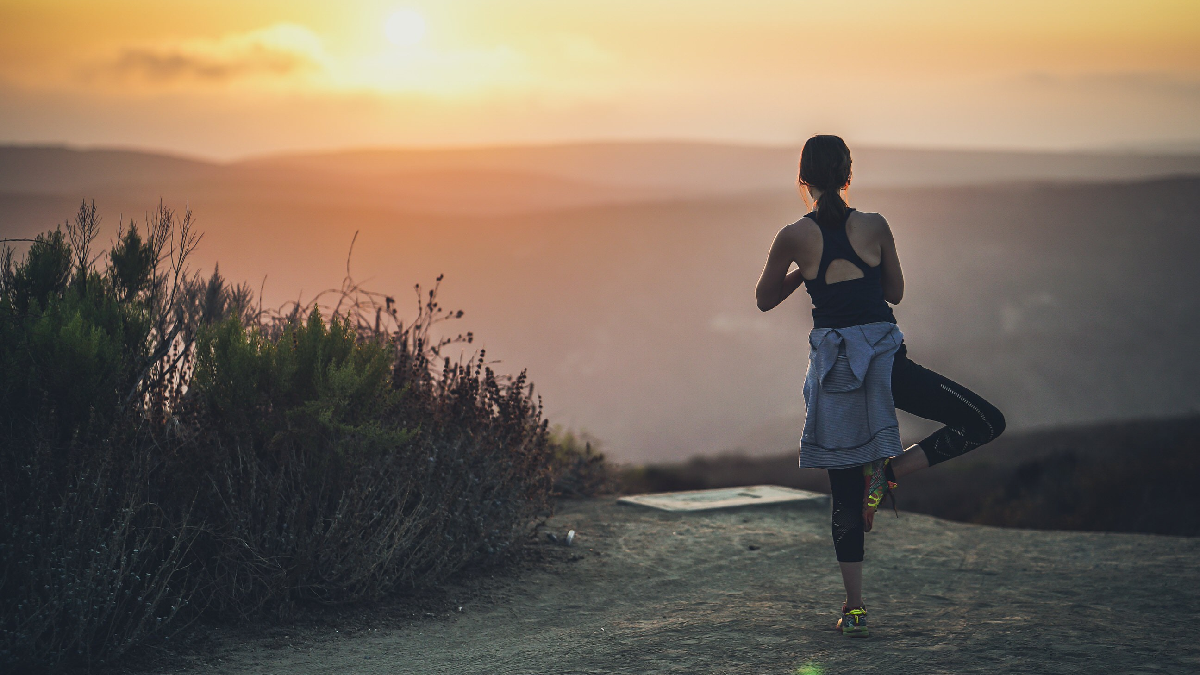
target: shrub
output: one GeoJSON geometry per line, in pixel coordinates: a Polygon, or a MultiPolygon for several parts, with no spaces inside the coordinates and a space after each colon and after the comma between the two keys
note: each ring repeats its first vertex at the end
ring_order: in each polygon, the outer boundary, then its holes
{"type": "Polygon", "coordinates": [[[436,284],[423,298],[417,286],[417,315],[408,326],[397,320],[393,301],[385,295],[383,305],[368,304],[357,320],[361,333],[380,332],[380,316],[390,316],[396,329],[391,333],[394,350],[393,385],[400,394],[397,416],[404,426],[417,431],[413,446],[415,493],[424,522],[423,532],[429,539],[408,567],[408,583],[419,586],[435,583],[470,565],[498,560],[512,551],[514,544],[527,533],[534,518],[548,514],[553,465],[548,430],[540,398],[535,395],[524,370],[514,378],[496,374],[488,364],[483,350],[461,363],[442,355],[447,345],[472,343],[472,333],[451,338],[434,338],[435,329],[446,320],[461,318],[463,313],[447,311],[438,304],[436,284]]]}
{"type": "Polygon", "coordinates": [[[351,281],[317,299],[331,298],[332,312],[296,303],[272,312],[254,308],[248,287],[230,287],[216,270],[207,280],[186,271],[186,258],[199,239],[192,231],[190,212],[179,218],[163,207],[141,228],[124,226],[101,266],[89,250],[98,229],[94,206],[85,205],[68,229],[40,235],[18,264],[9,248],[0,261],[0,468],[4,477],[0,517],[0,664],[30,666],[109,661],[136,644],[164,635],[174,618],[206,611],[218,616],[284,613],[300,602],[339,603],[377,598],[388,592],[430,586],[471,565],[502,559],[548,509],[553,467],[547,424],[524,373],[510,379],[493,373],[482,352],[456,363],[442,354],[448,346],[471,344],[473,335],[437,339],[443,322],[463,316],[439,307],[436,287],[418,296],[417,318],[404,325],[391,297],[362,290],[351,281]]]}
{"type": "Polygon", "coordinates": [[[554,478],[554,495],[562,497],[592,497],[617,491],[618,480],[614,470],[600,451],[598,441],[586,432],[576,432],[557,426],[551,432],[550,442],[553,454],[554,478]]]}
{"type": "MultiPolygon", "coordinates": [[[[151,412],[165,410],[178,388],[171,386],[180,331],[193,318],[174,300],[189,280],[178,274],[168,277],[147,264],[126,264],[118,278],[93,269],[90,248],[98,228],[95,207],[84,205],[68,227],[38,236],[19,265],[7,248],[0,264],[0,466],[0,664],[53,665],[69,660],[88,662],[108,660],[161,629],[180,610],[190,584],[180,568],[190,540],[185,507],[172,513],[158,504],[167,477],[164,470],[177,444],[164,425],[151,423],[151,412]]],[[[159,259],[169,239],[178,271],[193,243],[187,217],[179,224],[171,212],[163,209],[146,225],[150,237],[143,242],[136,227],[122,232],[109,264],[159,259]]]]}
{"type": "MultiPolygon", "coordinates": [[[[116,454],[102,451],[70,473],[60,491],[31,495],[22,503],[5,496],[4,521],[0,526],[0,568],[5,576],[0,603],[5,616],[0,634],[0,664],[54,666],[64,662],[103,663],[148,638],[159,635],[184,606],[191,586],[181,566],[191,539],[185,522],[174,522],[150,499],[144,478],[158,478],[162,473],[144,464],[150,458],[134,456],[132,464],[115,466],[116,454]]],[[[58,467],[51,453],[39,452],[15,473],[6,473],[6,480],[36,486],[51,483],[58,467]]]]}
{"type": "Polygon", "coordinates": [[[303,324],[291,324],[274,340],[232,318],[201,332],[198,342],[196,370],[193,381],[201,417],[210,424],[201,444],[206,452],[191,473],[207,480],[200,493],[213,541],[214,570],[212,599],[217,607],[250,614],[268,602],[281,607],[296,599],[335,601],[373,597],[390,588],[394,558],[405,554],[407,477],[396,470],[406,463],[412,433],[386,418],[397,404],[390,380],[391,353],[386,342],[360,341],[348,321],[333,318],[328,327],[315,310],[303,324]]]}

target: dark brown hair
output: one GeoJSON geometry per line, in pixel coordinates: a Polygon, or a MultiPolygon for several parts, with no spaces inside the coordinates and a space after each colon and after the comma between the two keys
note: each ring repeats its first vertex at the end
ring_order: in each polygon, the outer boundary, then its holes
{"type": "Polygon", "coordinates": [[[820,226],[833,226],[840,225],[844,219],[848,210],[847,204],[839,193],[841,189],[849,184],[851,177],[851,156],[848,147],[840,137],[832,135],[815,135],[806,142],[802,150],[799,168],[799,184],[819,189],[821,194],[816,203],[815,218],[820,226]]]}

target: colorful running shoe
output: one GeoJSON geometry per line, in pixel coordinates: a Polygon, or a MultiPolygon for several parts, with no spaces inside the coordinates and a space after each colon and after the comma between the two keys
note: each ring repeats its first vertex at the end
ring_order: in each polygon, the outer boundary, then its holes
{"type": "Polygon", "coordinates": [[[890,497],[892,507],[898,517],[893,490],[898,484],[887,479],[887,466],[892,458],[884,458],[867,464],[863,465],[864,485],[863,522],[865,532],[870,532],[873,527],[873,521],[875,513],[884,497],[890,497]]]}
{"type": "Polygon", "coordinates": [[[840,630],[844,636],[853,637],[867,637],[869,633],[867,625],[867,613],[864,606],[850,609],[843,605],[842,612],[842,616],[838,621],[834,630],[840,630]]]}

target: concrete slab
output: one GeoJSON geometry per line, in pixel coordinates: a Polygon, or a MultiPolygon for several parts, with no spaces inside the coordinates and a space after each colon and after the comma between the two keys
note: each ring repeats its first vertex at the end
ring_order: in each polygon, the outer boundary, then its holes
{"type": "Polygon", "coordinates": [[[828,501],[830,496],[809,491],[770,485],[757,486],[649,494],[620,497],[618,503],[652,508],[666,511],[683,512],[745,507],[756,505],[828,501]]]}

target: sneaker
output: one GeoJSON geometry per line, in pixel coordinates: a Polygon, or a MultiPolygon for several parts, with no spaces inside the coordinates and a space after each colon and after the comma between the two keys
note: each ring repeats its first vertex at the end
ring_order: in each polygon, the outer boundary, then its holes
{"type": "Polygon", "coordinates": [[[891,458],[885,458],[863,465],[864,483],[864,494],[863,517],[864,532],[870,532],[873,527],[873,521],[875,513],[884,497],[890,497],[892,507],[898,517],[893,490],[898,485],[893,481],[887,479],[888,467],[891,458]]]}
{"type": "Polygon", "coordinates": [[[867,637],[869,633],[867,625],[867,613],[864,606],[850,609],[843,605],[842,612],[842,616],[838,621],[834,630],[840,630],[844,636],[853,637],[867,637]]]}

